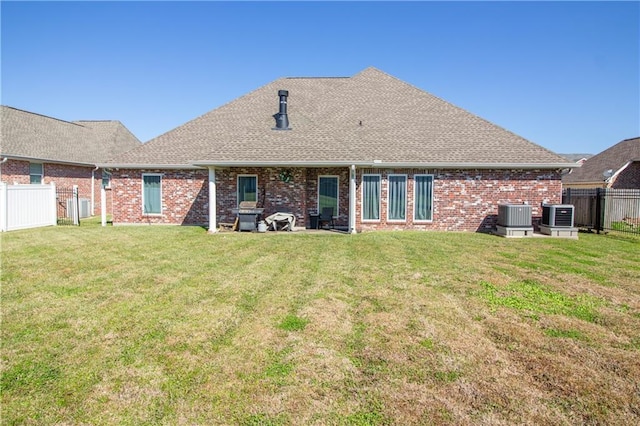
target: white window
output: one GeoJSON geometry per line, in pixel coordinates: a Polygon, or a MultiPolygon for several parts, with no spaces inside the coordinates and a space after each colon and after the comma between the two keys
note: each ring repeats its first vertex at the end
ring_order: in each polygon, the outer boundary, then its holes
{"type": "Polygon", "coordinates": [[[362,221],[380,221],[380,202],[381,184],[380,186],[381,176],[378,174],[363,174],[362,187],[362,221]]]}
{"type": "Polygon", "coordinates": [[[387,221],[406,221],[407,189],[407,175],[393,174],[388,175],[388,184],[387,221]]]}
{"type": "Polygon", "coordinates": [[[142,190],[143,214],[150,215],[158,215],[162,213],[162,174],[142,174],[142,190]]]}
{"type": "Polygon", "coordinates": [[[238,206],[242,201],[250,201],[257,202],[257,175],[238,175],[237,182],[238,195],[237,193],[238,206]]]}
{"type": "Polygon", "coordinates": [[[433,186],[434,180],[433,175],[414,175],[414,222],[428,222],[433,220],[433,186]]]}
{"type": "Polygon", "coordinates": [[[42,184],[43,178],[43,164],[41,163],[30,163],[30,184],[42,184]]]}

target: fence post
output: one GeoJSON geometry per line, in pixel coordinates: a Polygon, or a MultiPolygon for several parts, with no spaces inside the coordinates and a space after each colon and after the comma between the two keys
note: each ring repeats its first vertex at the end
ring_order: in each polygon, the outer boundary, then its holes
{"type": "Polygon", "coordinates": [[[57,190],[56,186],[54,182],[50,182],[51,190],[51,207],[52,225],[57,226],[57,190]]]}
{"type": "Polygon", "coordinates": [[[563,204],[572,204],[571,201],[571,188],[567,188],[566,187],[565,192],[563,199],[563,204]]]}
{"type": "Polygon", "coordinates": [[[601,200],[602,194],[602,188],[596,188],[596,192],[595,221],[595,225],[597,232],[599,235],[602,227],[602,204],[601,200]]]}
{"type": "Polygon", "coordinates": [[[73,185],[73,200],[72,204],[73,218],[73,224],[77,226],[80,224],[79,215],[79,206],[78,191],[78,187],[77,185],[73,185]]]}
{"type": "Polygon", "coordinates": [[[0,231],[8,231],[8,184],[0,182],[0,231]]]}

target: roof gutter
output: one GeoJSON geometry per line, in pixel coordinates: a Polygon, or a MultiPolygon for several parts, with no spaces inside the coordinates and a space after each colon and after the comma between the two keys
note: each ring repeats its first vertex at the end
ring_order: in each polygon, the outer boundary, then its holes
{"type": "Polygon", "coordinates": [[[347,167],[354,165],[358,167],[375,168],[423,168],[446,169],[553,169],[576,168],[581,166],[574,162],[560,163],[496,163],[474,162],[386,162],[379,160],[372,161],[291,161],[287,162],[273,161],[237,161],[193,162],[194,165],[202,167],[245,167],[249,166],[256,167],[326,167],[332,166],[339,167],[347,167]]]}
{"type": "Polygon", "coordinates": [[[3,158],[24,161],[61,164],[66,165],[70,165],[88,167],[96,167],[95,163],[77,162],[67,161],[63,161],[52,159],[36,157],[31,157],[15,155],[7,154],[2,154],[3,158]]]}
{"type": "Polygon", "coordinates": [[[206,168],[206,166],[197,165],[191,164],[137,164],[125,163],[121,164],[115,163],[99,163],[95,165],[100,168],[117,169],[161,169],[165,170],[170,169],[179,169],[196,170],[206,168]]]}
{"type": "Polygon", "coordinates": [[[495,163],[473,162],[386,162],[379,160],[371,161],[250,161],[195,161],[188,164],[161,164],[103,163],[99,163],[95,165],[100,168],[121,169],[177,169],[194,170],[211,167],[223,168],[228,167],[349,167],[353,165],[362,168],[420,168],[443,169],[526,169],[530,170],[539,169],[554,169],[577,168],[582,166],[574,162],[562,163],[495,163]]]}

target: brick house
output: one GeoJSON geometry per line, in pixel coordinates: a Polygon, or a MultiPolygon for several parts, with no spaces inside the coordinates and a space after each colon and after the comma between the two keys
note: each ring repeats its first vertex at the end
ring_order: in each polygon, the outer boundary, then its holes
{"type": "MultiPolygon", "coordinates": [[[[142,143],[123,125],[118,121],[80,121],[70,122],[6,106],[1,106],[1,126],[2,142],[0,146],[0,182],[11,184],[45,184],[54,183],[59,187],[71,187],[77,184],[79,198],[90,200],[91,215],[100,212],[100,190],[103,179],[109,178],[109,174],[102,169],[96,167],[96,163],[105,161],[113,155],[135,148],[142,143]]],[[[112,200],[108,196],[107,203],[112,200]]]]}
{"type": "Polygon", "coordinates": [[[337,78],[281,78],[211,111],[101,165],[111,172],[114,197],[112,214],[114,224],[176,224],[205,225],[214,232],[220,222],[234,222],[233,210],[242,201],[256,201],[266,215],[284,210],[295,214],[299,226],[309,226],[311,216],[325,207],[333,207],[336,224],[352,232],[385,229],[450,230],[482,231],[491,229],[495,223],[499,203],[530,203],[535,216],[540,216],[542,202],[561,202],[561,169],[577,165],[504,129],[374,68],[369,68],[351,77],[337,78]]]}
{"type": "Polygon", "coordinates": [[[585,160],[579,169],[575,169],[563,176],[563,186],[567,188],[601,188],[624,189],[640,189],[640,137],[626,139],[601,152],[585,160]]]}

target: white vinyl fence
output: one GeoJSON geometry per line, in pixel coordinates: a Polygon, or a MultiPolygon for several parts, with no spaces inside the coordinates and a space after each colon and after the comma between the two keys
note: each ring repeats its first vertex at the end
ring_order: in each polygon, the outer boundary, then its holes
{"type": "Polygon", "coordinates": [[[57,221],[56,198],[56,188],[54,184],[48,185],[8,185],[5,183],[0,183],[0,231],[6,231],[56,225],[57,221]]]}

